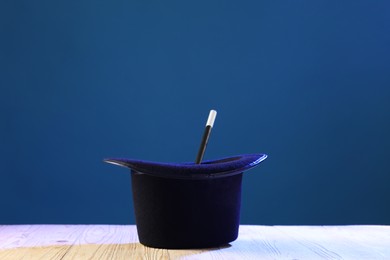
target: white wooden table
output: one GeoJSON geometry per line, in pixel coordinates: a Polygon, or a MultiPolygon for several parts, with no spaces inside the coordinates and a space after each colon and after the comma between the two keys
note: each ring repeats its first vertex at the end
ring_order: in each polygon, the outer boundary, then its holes
{"type": "Polygon", "coordinates": [[[2,225],[0,229],[0,259],[355,259],[390,259],[390,226],[240,226],[240,233],[238,239],[225,247],[199,250],[170,250],[149,248],[139,244],[135,225],[2,225]]]}

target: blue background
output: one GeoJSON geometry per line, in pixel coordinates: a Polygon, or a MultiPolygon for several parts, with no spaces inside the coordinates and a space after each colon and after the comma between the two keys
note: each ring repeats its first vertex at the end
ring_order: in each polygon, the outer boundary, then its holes
{"type": "Polygon", "coordinates": [[[128,170],[103,163],[102,158],[118,156],[164,162],[194,161],[209,109],[217,109],[218,115],[204,159],[213,159],[244,153],[267,153],[270,158],[244,176],[242,204],[242,224],[390,224],[390,10],[389,1],[144,1],[22,1],[2,0],[0,4],[1,47],[0,51],[0,124],[0,223],[134,223],[130,178],[128,170]]]}

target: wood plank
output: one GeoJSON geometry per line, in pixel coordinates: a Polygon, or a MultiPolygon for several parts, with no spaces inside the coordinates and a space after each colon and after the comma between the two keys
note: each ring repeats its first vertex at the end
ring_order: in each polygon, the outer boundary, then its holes
{"type": "Polygon", "coordinates": [[[0,259],[200,259],[336,259],[390,259],[390,226],[240,226],[239,238],[229,245],[219,248],[192,250],[172,250],[148,248],[139,243],[135,226],[125,225],[10,225],[8,226],[0,226],[0,259]]]}
{"type": "Polygon", "coordinates": [[[359,257],[363,257],[364,255],[362,251],[369,251],[371,256],[375,253],[379,258],[383,258],[386,256],[390,256],[390,226],[342,226],[344,227],[336,226],[324,226],[325,229],[330,231],[332,236],[332,240],[343,241],[349,241],[349,244],[343,248],[349,248],[347,247],[353,245],[353,251],[361,253],[359,257]]]}
{"type": "Polygon", "coordinates": [[[390,240],[384,236],[385,232],[381,235],[376,237],[370,235],[372,230],[361,226],[343,226],[340,231],[340,227],[303,226],[280,226],[275,228],[281,231],[292,240],[294,240],[306,247],[314,253],[317,258],[320,257],[326,259],[382,259],[385,255],[390,256],[390,252],[385,248],[390,248],[390,240]],[[365,237],[369,240],[362,243],[357,242],[359,237],[365,237]],[[383,252],[373,249],[375,248],[368,243],[364,243],[369,241],[373,245],[377,245],[383,252]],[[348,232],[350,236],[345,236],[348,232]]]}
{"type": "Polygon", "coordinates": [[[6,226],[0,236],[1,246],[2,249],[9,249],[0,251],[0,259],[60,259],[71,247],[74,241],[80,234],[77,233],[78,230],[76,226],[56,225],[14,225],[10,226],[6,226]]]}
{"type": "Polygon", "coordinates": [[[313,259],[313,253],[305,247],[294,241],[287,240],[285,235],[283,233],[271,226],[240,226],[240,232],[239,239],[231,243],[232,246],[216,252],[209,252],[212,256],[216,255],[221,259],[229,258],[227,259],[254,259],[258,258],[263,259],[313,259]]]}

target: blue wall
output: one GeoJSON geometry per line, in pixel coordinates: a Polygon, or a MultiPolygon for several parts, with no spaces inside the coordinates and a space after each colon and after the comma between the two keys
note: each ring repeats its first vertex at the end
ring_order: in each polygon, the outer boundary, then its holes
{"type": "Polygon", "coordinates": [[[219,113],[204,159],[213,159],[237,154],[263,152],[270,157],[258,167],[246,173],[244,177],[242,205],[242,223],[259,224],[390,224],[390,21],[388,1],[112,1],[4,1],[0,3],[1,46],[0,51],[0,134],[0,223],[134,223],[129,173],[125,169],[102,163],[102,158],[118,156],[165,162],[194,161],[209,109],[215,108],[219,113]]]}

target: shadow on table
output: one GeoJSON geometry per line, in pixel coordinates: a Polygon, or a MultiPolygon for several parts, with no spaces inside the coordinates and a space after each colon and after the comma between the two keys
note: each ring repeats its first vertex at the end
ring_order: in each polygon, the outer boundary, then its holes
{"type": "Polygon", "coordinates": [[[185,258],[209,252],[231,247],[230,244],[217,248],[195,249],[187,249],[173,250],[152,248],[144,246],[139,243],[115,244],[86,244],[72,245],[67,244],[65,240],[63,245],[58,245],[58,240],[56,245],[46,245],[42,246],[38,245],[29,247],[14,247],[0,250],[0,259],[24,259],[25,257],[29,259],[142,259],[174,259],[185,258]]]}

